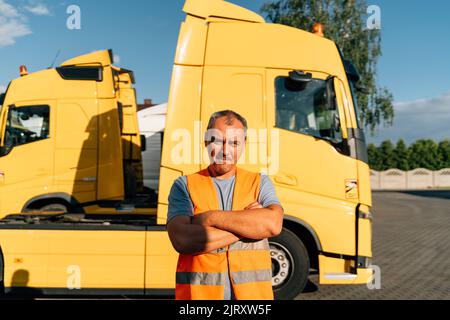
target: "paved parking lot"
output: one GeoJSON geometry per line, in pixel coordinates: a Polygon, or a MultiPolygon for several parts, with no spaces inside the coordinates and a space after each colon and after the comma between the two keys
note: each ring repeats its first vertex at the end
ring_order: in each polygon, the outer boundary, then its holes
{"type": "Polygon", "coordinates": [[[374,264],[381,268],[381,290],[369,290],[366,285],[350,286],[317,286],[317,275],[313,275],[306,291],[296,298],[300,300],[325,299],[441,299],[450,300],[450,191],[437,191],[373,192],[374,207],[373,244],[374,264]]]}

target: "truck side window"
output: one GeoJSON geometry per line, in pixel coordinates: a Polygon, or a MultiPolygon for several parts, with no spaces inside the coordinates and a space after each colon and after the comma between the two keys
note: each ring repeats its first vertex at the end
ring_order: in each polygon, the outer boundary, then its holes
{"type": "Polygon", "coordinates": [[[5,148],[10,149],[16,146],[22,145],[33,142],[49,138],[49,120],[50,110],[49,106],[27,106],[25,107],[12,107],[9,109],[5,134],[5,142],[4,144],[5,148]]]}
{"type": "Polygon", "coordinates": [[[329,140],[334,143],[338,143],[342,142],[342,134],[340,128],[339,114],[334,93],[334,88],[329,81],[318,79],[313,79],[303,88],[293,88],[289,86],[287,77],[277,77],[275,81],[276,99],[276,127],[278,128],[329,140]]]}

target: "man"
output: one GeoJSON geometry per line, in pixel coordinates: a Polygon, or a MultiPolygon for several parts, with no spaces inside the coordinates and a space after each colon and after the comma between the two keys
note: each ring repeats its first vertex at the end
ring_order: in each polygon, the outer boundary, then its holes
{"type": "Polygon", "coordinates": [[[169,197],[168,222],[167,227],[171,242],[179,254],[176,278],[176,299],[216,299],[239,299],[274,299],[271,281],[271,261],[269,247],[267,238],[277,236],[282,231],[283,211],[271,182],[267,176],[237,168],[236,164],[245,148],[247,128],[247,122],[241,115],[229,110],[213,113],[209,122],[205,140],[211,163],[208,168],[194,174],[178,178],[172,187],[169,197]]]}

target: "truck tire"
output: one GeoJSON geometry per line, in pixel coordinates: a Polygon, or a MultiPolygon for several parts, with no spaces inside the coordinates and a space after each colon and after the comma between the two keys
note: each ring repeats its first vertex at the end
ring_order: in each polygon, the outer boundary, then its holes
{"type": "Polygon", "coordinates": [[[292,300],[303,291],[307,283],[309,275],[309,268],[310,266],[308,253],[303,243],[294,233],[287,229],[283,228],[281,234],[275,237],[269,239],[270,251],[272,262],[272,282],[275,298],[277,300],[292,300]]]}

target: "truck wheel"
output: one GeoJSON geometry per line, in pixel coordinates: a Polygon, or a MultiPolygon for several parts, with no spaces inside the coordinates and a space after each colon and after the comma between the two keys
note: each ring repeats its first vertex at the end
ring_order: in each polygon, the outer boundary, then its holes
{"type": "Polygon", "coordinates": [[[283,227],[282,233],[276,237],[269,238],[270,251],[272,262],[272,284],[276,300],[292,300],[303,291],[307,283],[309,274],[309,260],[308,253],[302,241],[292,232],[283,227]]]}
{"type": "Polygon", "coordinates": [[[52,203],[54,204],[49,204],[45,205],[40,208],[39,207],[39,211],[44,212],[60,212],[67,213],[69,212],[69,208],[66,205],[58,203],[52,203]]]}

